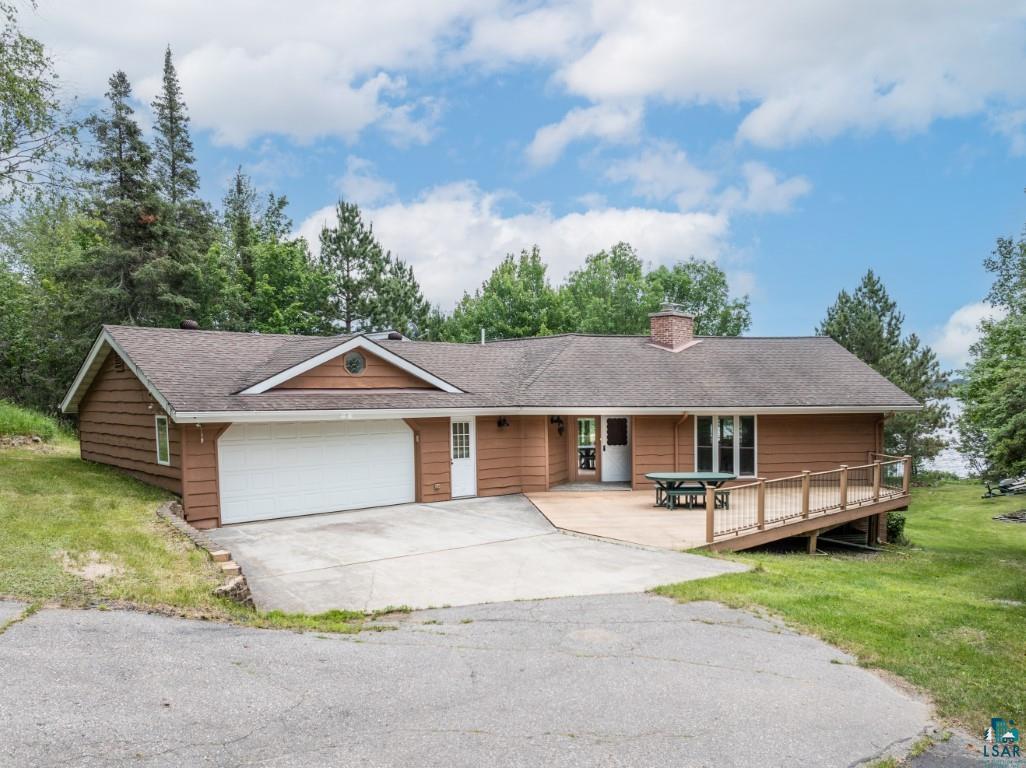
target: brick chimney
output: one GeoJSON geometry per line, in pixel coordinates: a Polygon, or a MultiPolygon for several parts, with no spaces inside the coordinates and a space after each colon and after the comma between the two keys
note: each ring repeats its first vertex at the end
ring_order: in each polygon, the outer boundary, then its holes
{"type": "Polygon", "coordinates": [[[694,323],[694,317],[684,312],[679,304],[665,303],[661,306],[660,311],[650,314],[650,326],[651,344],[672,350],[678,350],[688,345],[694,341],[693,327],[694,323]]]}

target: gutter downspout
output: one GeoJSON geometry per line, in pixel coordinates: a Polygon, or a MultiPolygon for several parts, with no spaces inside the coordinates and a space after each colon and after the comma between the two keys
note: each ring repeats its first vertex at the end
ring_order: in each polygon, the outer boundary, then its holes
{"type": "Polygon", "coordinates": [[[688,413],[684,412],[679,419],[674,425],[673,438],[674,436],[674,458],[673,471],[676,472],[680,471],[679,466],[679,427],[688,419],[688,413]]]}

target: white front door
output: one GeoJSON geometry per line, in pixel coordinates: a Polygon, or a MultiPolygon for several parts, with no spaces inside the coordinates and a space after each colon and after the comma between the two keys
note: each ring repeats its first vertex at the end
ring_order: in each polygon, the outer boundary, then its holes
{"type": "Polygon", "coordinates": [[[476,463],[475,424],[473,419],[461,420],[452,419],[450,428],[451,456],[451,497],[456,498],[476,495],[476,463]]]}
{"type": "Polygon", "coordinates": [[[602,444],[601,467],[601,482],[621,482],[630,480],[631,463],[630,448],[630,419],[625,416],[602,416],[601,439],[602,444]]]}

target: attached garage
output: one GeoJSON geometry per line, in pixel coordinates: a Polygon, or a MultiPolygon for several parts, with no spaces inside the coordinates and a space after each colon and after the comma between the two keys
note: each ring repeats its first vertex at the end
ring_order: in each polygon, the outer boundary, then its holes
{"type": "Polygon", "coordinates": [[[414,439],[412,430],[401,419],[289,423],[235,423],[218,438],[218,463],[222,525],[226,524],[411,502],[415,499],[414,439]]]}

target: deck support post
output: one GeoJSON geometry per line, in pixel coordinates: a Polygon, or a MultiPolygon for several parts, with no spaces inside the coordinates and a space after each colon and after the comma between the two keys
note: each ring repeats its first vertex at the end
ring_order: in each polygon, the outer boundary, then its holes
{"type": "Polygon", "coordinates": [[[765,478],[759,478],[757,490],[757,526],[759,530],[765,530],[765,498],[766,482],[765,478]]]}
{"type": "Polygon", "coordinates": [[[715,514],[716,492],[712,486],[707,486],[705,492],[706,514],[706,543],[713,543],[715,532],[715,514]]]}
{"type": "Polygon", "coordinates": [[[847,506],[848,467],[848,465],[841,464],[840,468],[839,483],[839,494],[840,510],[844,511],[847,506]]]}
{"type": "Polygon", "coordinates": [[[873,463],[872,498],[874,503],[879,501],[880,497],[881,479],[882,471],[880,462],[877,461],[873,463]]]}
{"type": "Polygon", "coordinates": [[[801,514],[802,518],[809,518],[810,502],[810,470],[803,470],[801,487],[802,491],[802,499],[801,514]]]}
{"type": "Polygon", "coordinates": [[[912,469],[912,459],[911,455],[905,455],[904,458],[902,484],[902,494],[908,496],[910,489],[910,484],[912,469]]]}
{"type": "Polygon", "coordinates": [[[813,555],[817,552],[818,538],[818,531],[814,531],[809,534],[808,539],[808,554],[813,555]]]}

